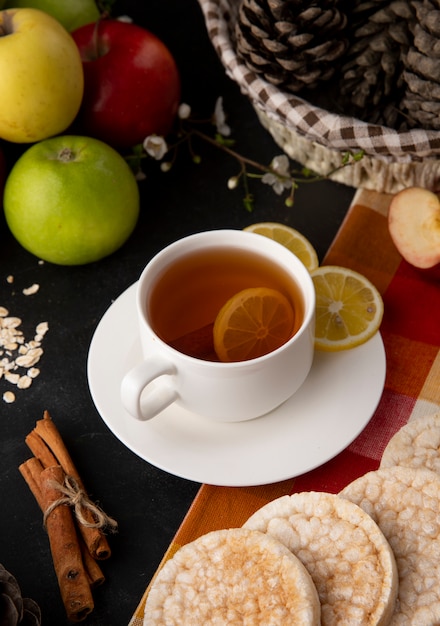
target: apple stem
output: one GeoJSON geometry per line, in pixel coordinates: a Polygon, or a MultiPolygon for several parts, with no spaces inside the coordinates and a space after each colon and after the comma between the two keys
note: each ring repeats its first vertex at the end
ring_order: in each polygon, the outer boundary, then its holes
{"type": "Polygon", "coordinates": [[[75,155],[73,151],[69,148],[65,147],[58,154],[58,160],[62,162],[66,162],[66,163],[74,160],[75,159],[75,155]]]}
{"type": "Polygon", "coordinates": [[[3,11],[2,14],[2,22],[0,25],[0,37],[6,36],[13,33],[14,31],[13,26],[13,22],[12,18],[14,14],[13,12],[12,14],[8,11],[3,11]]]}
{"type": "Polygon", "coordinates": [[[93,31],[92,43],[93,59],[97,59],[106,54],[106,49],[101,44],[99,36],[99,28],[102,21],[108,18],[108,14],[102,14],[98,20],[95,23],[93,31]]]}

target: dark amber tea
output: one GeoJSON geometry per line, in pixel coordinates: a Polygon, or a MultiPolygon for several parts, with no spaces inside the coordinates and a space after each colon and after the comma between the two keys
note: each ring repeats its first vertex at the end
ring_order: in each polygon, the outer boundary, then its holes
{"type": "Polygon", "coordinates": [[[151,290],[147,308],[151,324],[155,331],[165,342],[190,355],[211,360],[217,360],[213,351],[212,330],[214,321],[221,308],[232,296],[245,289],[252,287],[268,287],[282,292],[291,303],[295,316],[293,335],[302,324],[304,305],[299,289],[289,274],[280,266],[257,253],[242,249],[218,247],[207,250],[198,250],[188,254],[167,267],[157,279],[151,290]]]}

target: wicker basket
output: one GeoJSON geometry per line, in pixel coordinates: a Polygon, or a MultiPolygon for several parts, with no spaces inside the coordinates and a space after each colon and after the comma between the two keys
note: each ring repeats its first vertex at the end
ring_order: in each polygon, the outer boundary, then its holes
{"type": "Polygon", "coordinates": [[[271,134],[275,141],[289,157],[321,175],[326,175],[341,164],[343,153],[363,151],[364,155],[361,160],[332,174],[329,178],[353,187],[370,189],[393,194],[407,186],[422,186],[437,192],[440,188],[440,132],[415,129],[400,132],[384,126],[369,124],[353,117],[337,115],[309,103],[297,96],[280,90],[249,70],[236,54],[235,47],[234,26],[240,0],[199,0],[204,16],[210,39],[228,75],[239,85],[242,92],[249,98],[262,124],[271,134]]]}

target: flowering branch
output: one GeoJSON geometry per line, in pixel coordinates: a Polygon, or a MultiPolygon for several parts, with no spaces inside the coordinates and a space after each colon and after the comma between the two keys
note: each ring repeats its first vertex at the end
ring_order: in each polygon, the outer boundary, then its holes
{"type": "Polygon", "coordinates": [[[244,206],[248,211],[252,211],[254,203],[253,196],[249,188],[249,179],[259,179],[264,184],[269,184],[277,195],[288,192],[285,202],[286,206],[293,207],[295,191],[300,184],[315,182],[327,179],[338,171],[362,159],[363,151],[355,153],[346,152],[341,155],[341,164],[333,169],[326,175],[320,175],[305,167],[299,170],[291,169],[289,158],[285,154],[274,157],[268,166],[242,155],[233,149],[235,142],[229,138],[231,130],[227,124],[220,96],[216,103],[212,118],[208,122],[216,127],[216,131],[213,137],[197,128],[197,124],[207,124],[206,120],[202,121],[191,118],[191,108],[186,104],[181,104],[178,111],[179,127],[173,143],[168,143],[165,138],[157,135],[150,135],[144,140],[143,144],[135,147],[132,154],[126,158],[139,180],[146,178],[141,166],[143,159],[148,157],[161,162],[160,168],[164,172],[169,171],[177,158],[178,149],[183,143],[187,143],[193,162],[200,163],[202,158],[193,150],[192,139],[195,137],[221,150],[236,160],[239,165],[239,172],[234,176],[230,177],[227,183],[229,189],[236,189],[241,181],[245,194],[243,200],[244,206]]]}

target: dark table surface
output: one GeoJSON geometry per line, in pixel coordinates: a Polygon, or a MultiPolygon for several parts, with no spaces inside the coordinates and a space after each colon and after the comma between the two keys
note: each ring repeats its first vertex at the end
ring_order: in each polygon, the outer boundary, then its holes
{"type": "MultiPolygon", "coordinates": [[[[228,191],[226,182],[238,169],[235,161],[219,150],[205,145],[199,147],[202,161],[198,166],[183,156],[169,173],[163,174],[156,168],[150,170],[147,179],[140,183],[142,203],[141,217],[133,235],[119,251],[100,262],[74,268],[43,263],[22,249],[9,232],[2,218],[0,225],[0,304],[22,320],[22,331],[30,335],[38,322],[47,321],[50,329],[43,342],[44,353],[39,365],[42,372],[29,389],[19,391],[0,378],[0,399],[6,389],[16,390],[16,401],[10,405],[0,400],[0,562],[17,578],[24,596],[33,598],[41,607],[44,626],[67,624],[40,511],[17,467],[31,455],[23,440],[46,409],[51,413],[90,493],[119,524],[119,533],[110,537],[112,557],[101,564],[107,581],[94,592],[95,609],[85,623],[95,626],[120,626],[127,624],[200,485],[172,475],[145,462],[125,447],[110,431],[94,406],[89,390],[86,370],[89,345],[96,327],[110,304],[135,281],[150,258],[167,244],[192,232],[226,227],[240,229],[254,221],[281,221],[298,229],[310,239],[322,259],[347,210],[355,190],[326,180],[299,187],[293,208],[287,208],[268,186],[252,181],[256,204],[252,214],[243,209],[243,190],[228,191]],[[35,282],[41,286],[38,294],[25,297],[21,290],[35,282]],[[9,275],[15,277],[12,285],[6,281],[9,275]]],[[[144,3],[129,1],[116,3],[115,15],[126,14],[161,37],[175,56],[181,72],[183,88],[182,101],[189,103],[194,113],[209,117],[218,96],[222,96],[238,151],[266,165],[281,151],[260,125],[250,104],[226,74],[210,43],[201,11],[196,0],[150,0],[144,3]]]]}

